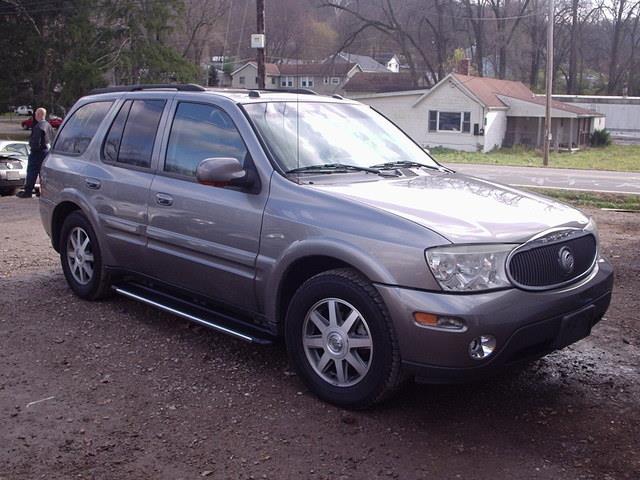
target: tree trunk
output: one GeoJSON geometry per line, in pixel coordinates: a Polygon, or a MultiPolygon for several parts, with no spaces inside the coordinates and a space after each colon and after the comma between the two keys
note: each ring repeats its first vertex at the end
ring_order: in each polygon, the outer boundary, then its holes
{"type": "Polygon", "coordinates": [[[569,68],[567,84],[567,94],[578,94],[577,75],[577,56],[578,34],[578,12],[579,0],[572,0],[572,16],[569,61],[569,68]]]}
{"type": "Polygon", "coordinates": [[[607,87],[607,94],[611,95],[616,91],[618,80],[617,75],[620,38],[623,25],[622,18],[626,2],[626,0],[620,0],[617,6],[616,16],[614,22],[613,29],[613,34],[608,72],[609,77],[607,87]]]}

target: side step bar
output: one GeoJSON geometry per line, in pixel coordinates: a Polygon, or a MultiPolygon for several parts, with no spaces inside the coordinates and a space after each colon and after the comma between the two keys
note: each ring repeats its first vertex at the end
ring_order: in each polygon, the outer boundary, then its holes
{"type": "Polygon", "coordinates": [[[121,285],[113,285],[113,290],[119,294],[131,299],[138,301],[220,332],[248,342],[263,345],[274,343],[274,337],[267,332],[262,330],[258,327],[239,320],[224,313],[218,312],[199,306],[165,293],[141,285],[128,283],[121,285]]]}

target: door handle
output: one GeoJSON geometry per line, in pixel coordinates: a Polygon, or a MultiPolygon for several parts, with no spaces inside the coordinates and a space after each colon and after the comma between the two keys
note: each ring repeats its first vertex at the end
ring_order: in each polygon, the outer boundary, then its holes
{"type": "Polygon", "coordinates": [[[95,190],[100,189],[101,185],[100,181],[94,178],[87,178],[86,177],[85,182],[88,188],[93,189],[95,190]]]}
{"type": "Polygon", "coordinates": [[[170,195],[162,193],[157,193],[156,196],[156,201],[159,205],[166,206],[171,206],[173,203],[173,199],[170,195]]]}

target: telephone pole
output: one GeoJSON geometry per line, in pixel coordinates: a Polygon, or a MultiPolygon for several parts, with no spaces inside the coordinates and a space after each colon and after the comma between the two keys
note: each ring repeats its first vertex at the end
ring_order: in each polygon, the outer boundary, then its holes
{"type": "MultiPolygon", "coordinates": [[[[265,89],[265,48],[267,46],[263,44],[262,48],[257,48],[257,59],[258,81],[258,85],[259,89],[265,89]]],[[[256,0],[257,12],[257,33],[264,36],[265,30],[265,22],[264,15],[265,9],[264,4],[264,0],[256,0]]]]}
{"type": "Polygon", "coordinates": [[[551,138],[551,110],[553,70],[553,58],[554,54],[553,45],[554,15],[554,0],[548,0],[548,9],[547,42],[546,80],[546,94],[545,117],[544,140],[544,154],[543,165],[547,166],[549,162],[549,157],[551,138]]]}

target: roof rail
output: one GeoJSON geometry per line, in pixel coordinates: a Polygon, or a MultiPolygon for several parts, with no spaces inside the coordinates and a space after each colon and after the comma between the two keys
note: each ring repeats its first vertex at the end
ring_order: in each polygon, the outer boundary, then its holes
{"type": "Polygon", "coordinates": [[[89,93],[89,95],[118,92],[128,92],[158,89],[173,89],[178,91],[197,92],[207,91],[206,89],[199,85],[191,83],[185,84],[175,84],[170,83],[166,84],[141,84],[117,86],[93,89],[89,93]]]}
{"type": "Polygon", "coordinates": [[[266,89],[260,89],[259,91],[271,92],[290,93],[310,95],[318,95],[315,91],[305,88],[292,88],[272,89],[268,89],[264,88],[266,89]]]}

